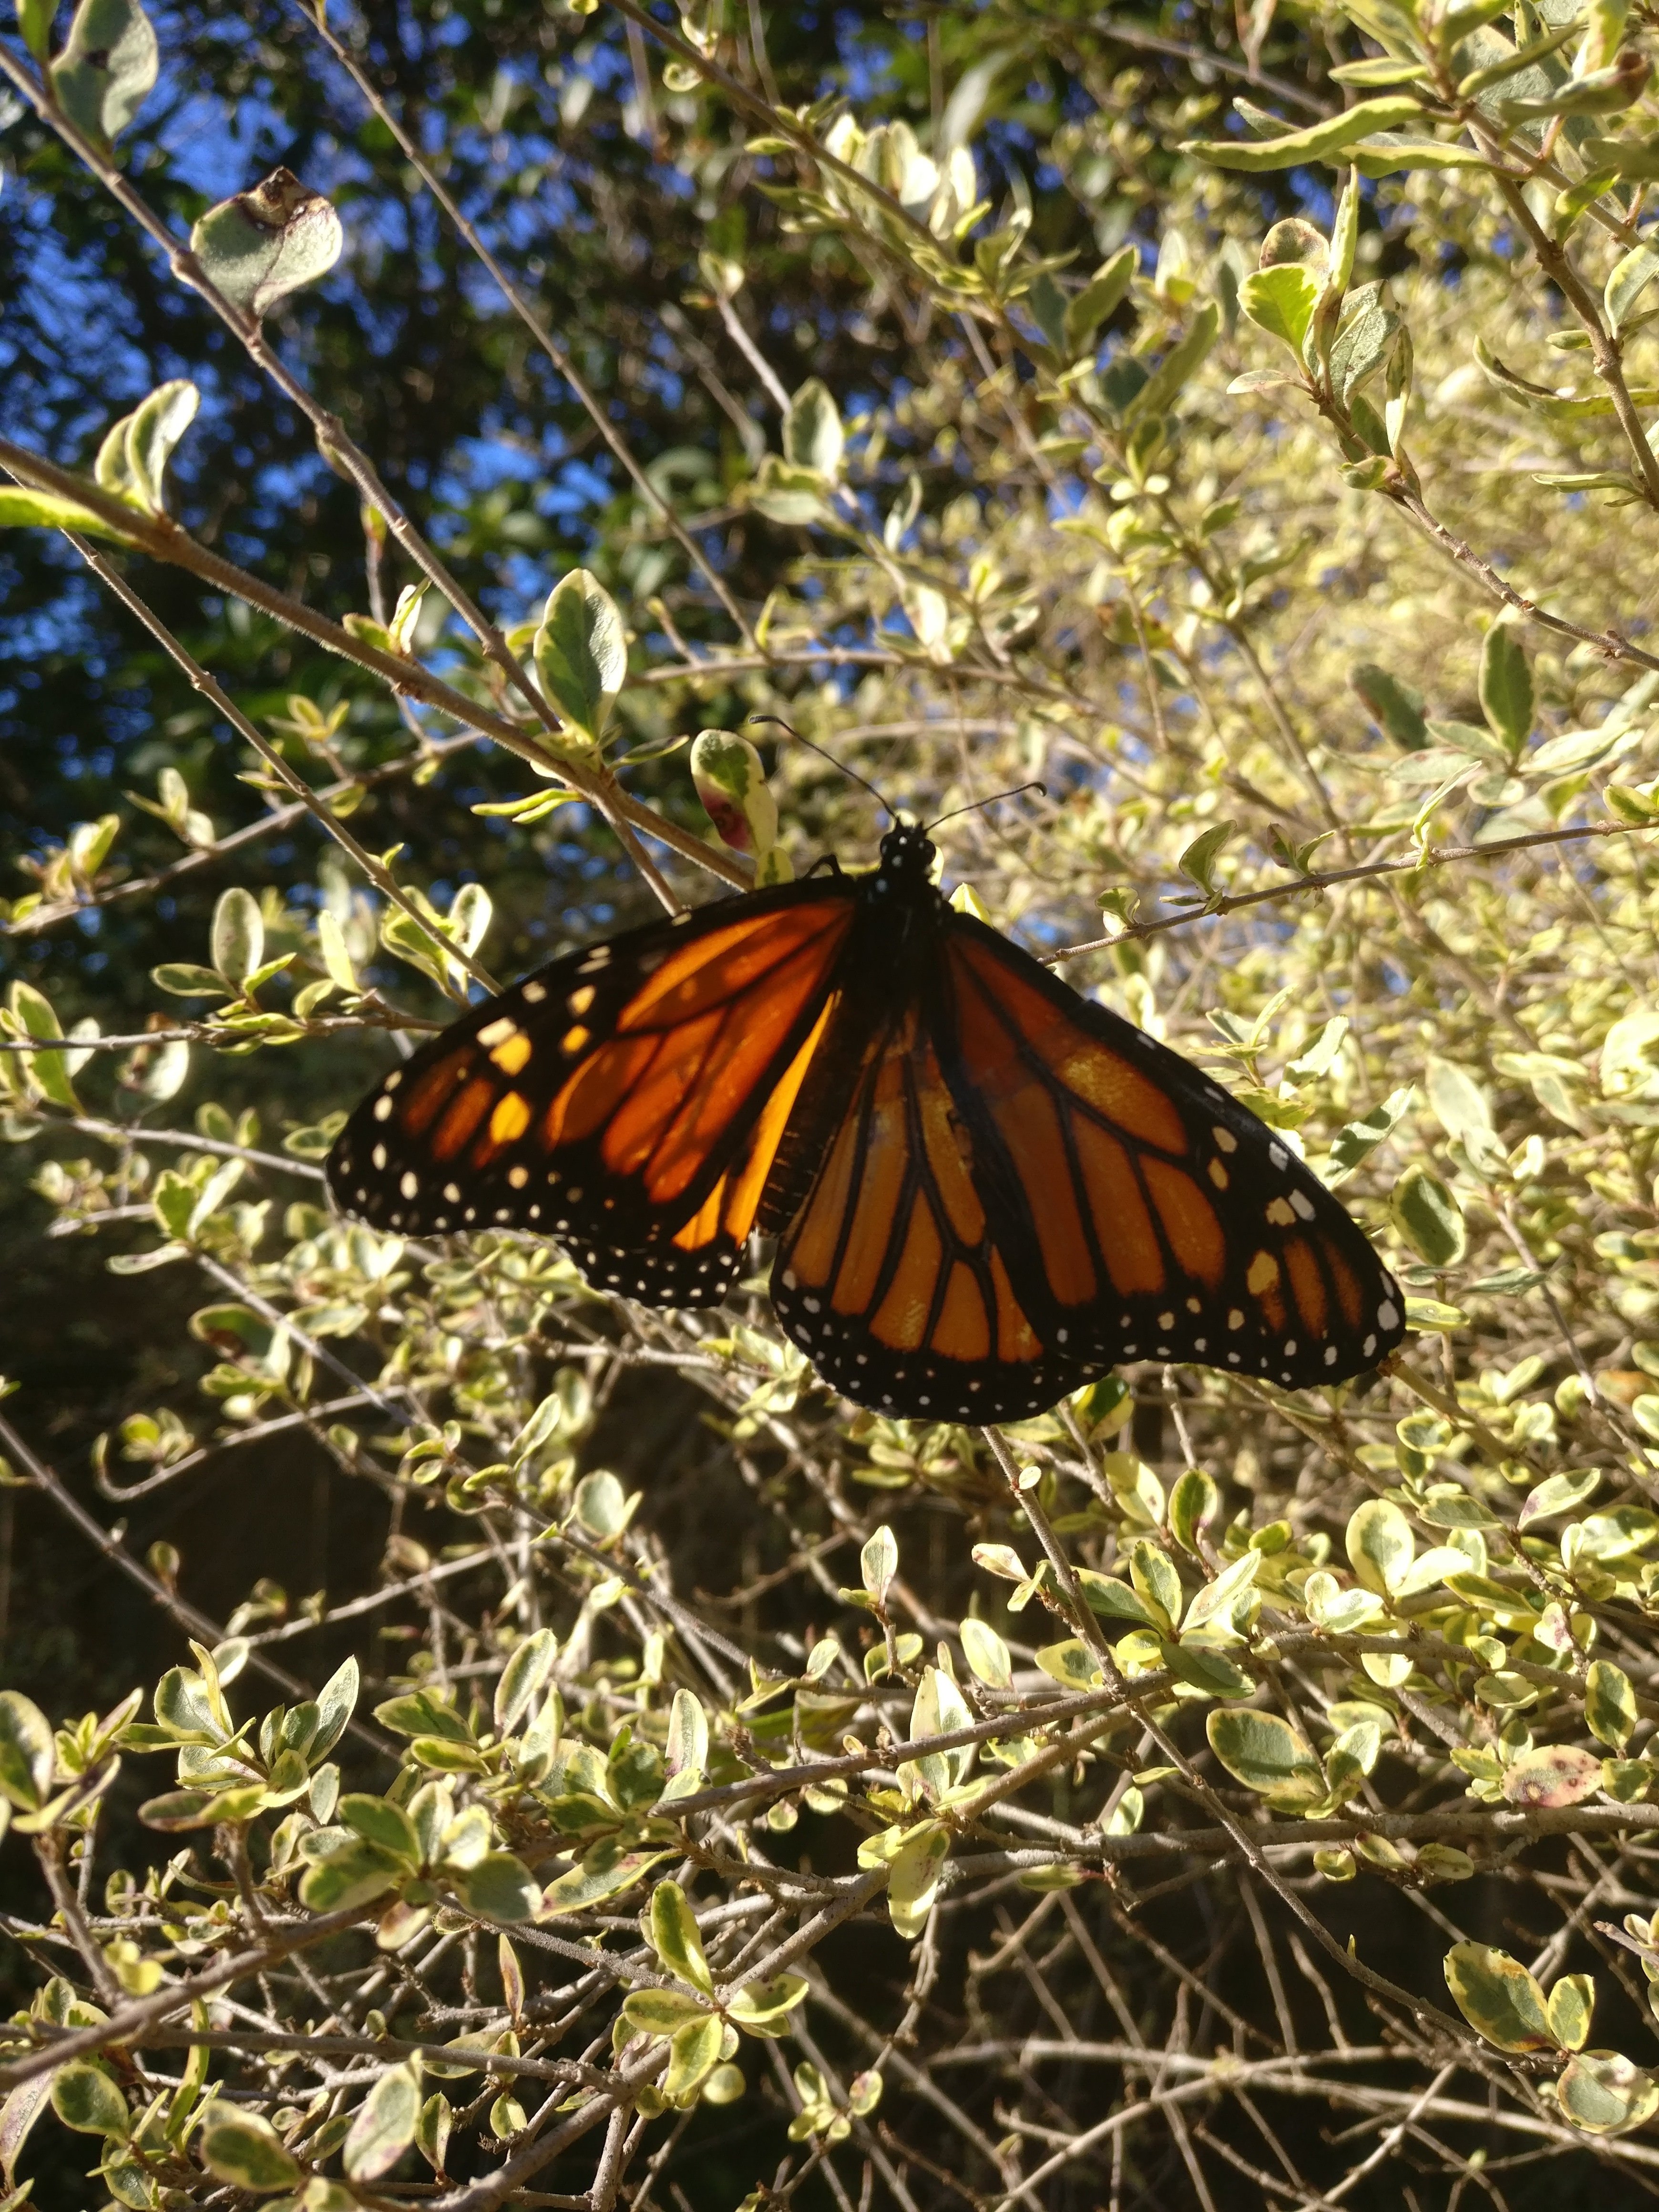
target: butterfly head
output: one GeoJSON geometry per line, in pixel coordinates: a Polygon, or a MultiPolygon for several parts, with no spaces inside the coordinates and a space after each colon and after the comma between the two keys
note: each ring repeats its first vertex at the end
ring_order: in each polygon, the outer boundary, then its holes
{"type": "Polygon", "coordinates": [[[890,888],[894,890],[930,884],[936,849],[921,826],[895,817],[894,826],[883,836],[879,849],[879,865],[872,887],[878,895],[890,888]]]}

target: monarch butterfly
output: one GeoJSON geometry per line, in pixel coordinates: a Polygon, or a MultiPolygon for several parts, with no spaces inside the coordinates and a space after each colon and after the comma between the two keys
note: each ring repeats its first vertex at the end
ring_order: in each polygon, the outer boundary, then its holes
{"type": "Polygon", "coordinates": [[[752,1230],[778,1237],[770,1291],[782,1329],[854,1403],[894,1418],[985,1422],[1035,1414],[1123,1360],[1190,1360],[1291,1386],[1344,1380],[1372,1365],[1402,1339],[1403,1297],[1356,1224],[1274,1133],[1188,1061],[1063,983],[1005,937],[950,904],[931,879],[934,848],[921,826],[896,820],[872,872],[829,872],[710,903],[555,961],[468,1013],[385,1079],[341,1131],[326,1166],[340,1207],[384,1231],[428,1234],[502,1226],[556,1237],[595,1287],[659,1306],[717,1304],[734,1283],[752,1230]]]}

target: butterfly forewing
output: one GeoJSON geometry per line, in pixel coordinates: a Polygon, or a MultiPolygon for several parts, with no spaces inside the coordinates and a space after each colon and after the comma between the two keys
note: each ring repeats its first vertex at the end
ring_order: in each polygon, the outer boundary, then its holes
{"type": "Polygon", "coordinates": [[[1139,1358],[1194,1360],[1292,1386],[1352,1376],[1384,1356],[1403,1336],[1403,1298],[1357,1225],[1282,1139],[1190,1063],[1060,982],[1012,944],[970,918],[953,915],[945,944],[953,1049],[945,1060],[953,1093],[975,1139],[982,1182],[1024,1220],[1026,1237],[997,1222],[1012,1254],[1037,1245],[1040,1278],[1018,1284],[1065,1354],[1106,1364],[1139,1358]]]}
{"type": "Polygon", "coordinates": [[[805,1078],[853,910],[848,893],[834,881],[793,886],[708,907],[683,921],[658,923],[550,965],[471,1013],[392,1073],[345,1126],[327,1164],[330,1185],[343,1206],[376,1226],[412,1234],[511,1227],[557,1236],[597,1285],[661,1304],[710,1303],[730,1283],[750,1229],[792,1098],[805,1078]]]}

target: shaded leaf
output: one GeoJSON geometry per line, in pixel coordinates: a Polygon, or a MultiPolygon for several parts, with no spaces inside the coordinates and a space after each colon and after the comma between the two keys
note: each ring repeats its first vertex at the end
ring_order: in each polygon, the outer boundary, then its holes
{"type": "Polygon", "coordinates": [[[198,2142],[203,2160],[216,2178],[255,2193],[265,2194],[297,2186],[305,2179],[302,2170],[264,2118],[214,2100],[204,2117],[198,2142]]]}
{"type": "Polygon", "coordinates": [[[422,2097],[419,2073],[411,2063],[391,2068],[380,2077],[358,2112],[344,2142],[343,2160],[347,2175],[355,2182],[372,2182],[389,2172],[415,2139],[421,2116],[422,2097]]]}

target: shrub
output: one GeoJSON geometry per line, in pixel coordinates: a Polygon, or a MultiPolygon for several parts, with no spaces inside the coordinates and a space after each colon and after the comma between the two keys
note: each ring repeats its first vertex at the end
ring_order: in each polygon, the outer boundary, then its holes
{"type": "Polygon", "coordinates": [[[12,664],[39,789],[15,796],[4,1122],[64,1250],[29,1346],[118,1309],[148,1364],[69,1376],[30,1354],[0,1437],[38,1559],[72,1540],[148,1595],[176,1643],[152,1684],[94,1617],[73,1623],[76,1674],[119,1687],[83,1718],[44,1662],[0,1696],[23,2000],[0,2058],[0,2164],[18,2203],[55,2115],[118,2204],[569,2203],[1113,2204],[1404,2200],[1412,2187],[1555,2202],[1567,2157],[1637,2186],[1655,2161],[1652,1620],[1659,1604],[1659,1014],[1652,1006],[1659,758],[1650,579],[1659,478],[1649,19],[1617,3],[1185,12],[1152,24],[963,8],[902,23],[514,8],[269,25],[245,48],[186,9],[156,39],[137,0],[82,0],[61,45],[33,0],[3,49],[28,203],[60,223],[58,258],[33,231],[0,503],[25,630],[12,664]],[[503,1230],[422,1243],[332,1216],[319,1163],[376,1067],[497,979],[651,909],[869,854],[875,817],[856,781],[757,717],[779,717],[929,819],[978,909],[1231,1086],[1341,1197],[1401,1275],[1413,1339],[1377,1376],[1316,1393],[1144,1361],[1003,1431],[884,1421],[821,1388],[753,1284],[706,1314],[638,1309],[592,1288],[555,1243],[503,1230]],[[223,1577],[254,1464],[292,1530],[334,1499],[355,1534],[321,1589],[223,1577]],[[128,302],[154,375],[40,348],[81,299],[128,302]],[[307,149],[213,200],[196,133],[241,100],[246,138],[307,149]],[[94,1419],[94,1501],[58,1448],[94,1419]]]}

